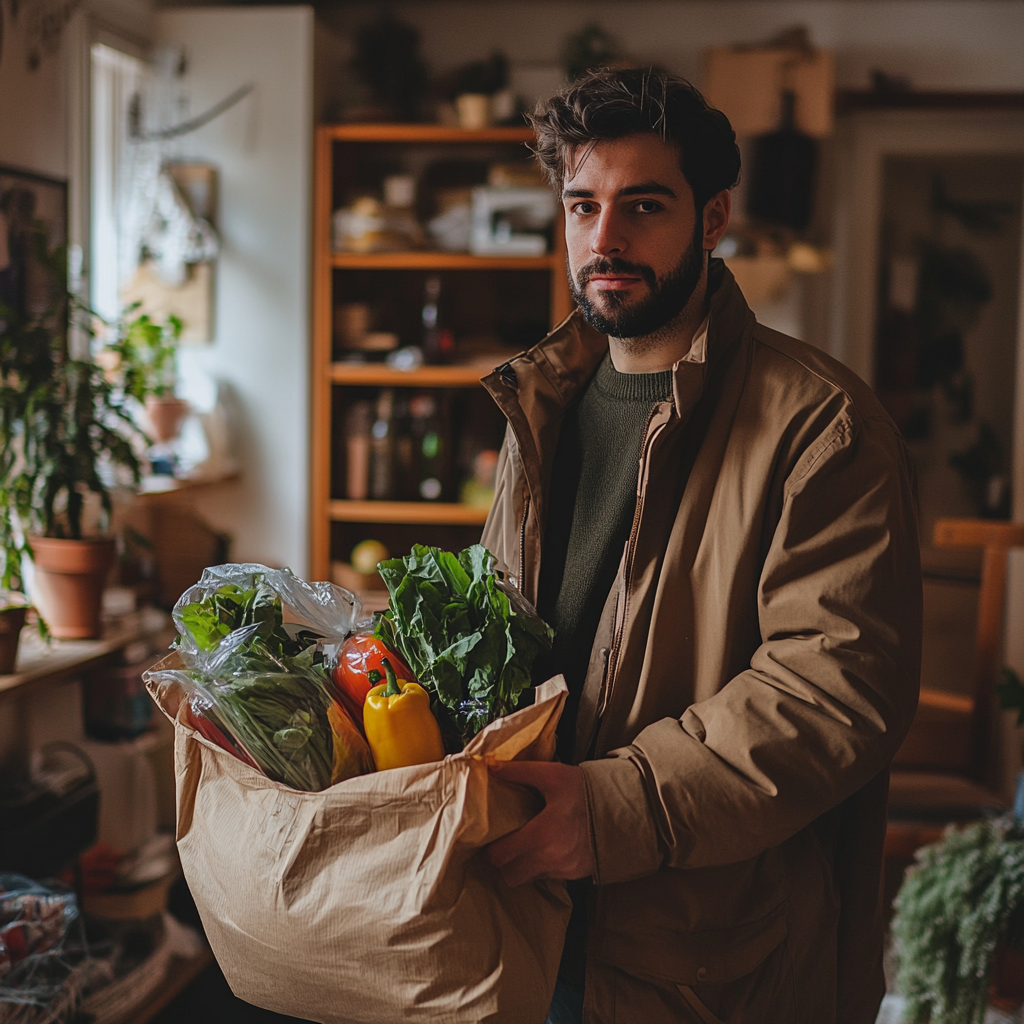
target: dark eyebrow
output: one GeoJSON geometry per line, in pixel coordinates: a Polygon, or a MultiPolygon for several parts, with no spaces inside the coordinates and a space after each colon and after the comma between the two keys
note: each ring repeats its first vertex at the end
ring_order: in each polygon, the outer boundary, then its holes
{"type": "Polygon", "coordinates": [[[625,187],[616,194],[621,197],[645,194],[661,195],[673,198],[678,198],[677,194],[669,187],[653,181],[650,181],[639,184],[625,187]]]}
{"type": "MultiPolygon", "coordinates": [[[[674,190],[667,186],[653,181],[624,187],[617,192],[617,197],[625,197],[637,195],[662,195],[674,199],[678,197],[674,190]]],[[[562,198],[582,198],[587,199],[595,197],[593,191],[586,189],[563,189],[562,198]]]]}

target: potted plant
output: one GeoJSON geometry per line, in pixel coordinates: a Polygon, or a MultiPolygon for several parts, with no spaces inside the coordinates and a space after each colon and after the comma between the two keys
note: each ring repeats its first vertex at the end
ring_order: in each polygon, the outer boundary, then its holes
{"type": "Polygon", "coordinates": [[[188,411],[188,404],[175,396],[176,370],[175,357],[183,326],[181,319],[171,313],[163,324],[144,313],[138,313],[139,303],[126,308],[121,318],[115,324],[104,324],[105,333],[114,337],[100,348],[96,357],[108,381],[118,385],[124,393],[139,402],[144,408],[148,436],[157,443],[167,443],[175,438],[188,411]]]}
{"type": "Polygon", "coordinates": [[[27,602],[21,593],[0,590],[0,676],[14,672],[21,630],[24,625],[28,607],[27,602]]]}
{"type": "MultiPolygon", "coordinates": [[[[1012,816],[997,819],[977,822],[962,829],[951,828],[939,843],[921,848],[900,890],[892,927],[899,967],[897,989],[906,1000],[905,1024],[982,1024],[992,989],[1015,978],[1020,984],[1020,954],[1024,953],[1024,822],[1012,816]]],[[[1023,994],[1004,989],[1001,995],[1019,998],[1023,994]]]]}
{"type": "Polygon", "coordinates": [[[125,391],[106,378],[102,367],[90,358],[75,358],[66,350],[67,296],[63,295],[56,315],[25,317],[7,308],[0,310],[0,469],[0,552],[4,567],[0,585],[8,587],[20,577],[23,560],[29,556],[35,565],[33,592],[54,636],[63,640],[99,636],[103,583],[115,556],[114,540],[107,535],[112,512],[111,489],[119,475],[136,484],[140,475],[140,461],[132,442],[140,437],[129,411],[125,391]],[[88,494],[96,496],[100,509],[98,534],[88,535],[85,511],[88,494]]]}

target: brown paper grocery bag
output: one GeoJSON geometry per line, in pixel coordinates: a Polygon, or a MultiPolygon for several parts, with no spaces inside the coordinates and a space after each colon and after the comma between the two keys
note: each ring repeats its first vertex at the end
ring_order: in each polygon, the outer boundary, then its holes
{"type": "MultiPolygon", "coordinates": [[[[547,882],[509,889],[479,850],[482,846],[525,823],[540,808],[535,793],[490,779],[484,759],[552,759],[556,727],[567,692],[561,675],[538,687],[536,704],[489,725],[461,752],[438,763],[371,774],[340,783],[320,792],[300,792],[271,780],[209,742],[178,719],[183,692],[179,683],[149,680],[150,693],[174,724],[178,847],[183,868],[213,951],[234,993],[253,1004],[286,1014],[330,1024],[478,1024],[542,1024],[551,1001],[570,905],[563,884],[547,882]]],[[[173,654],[153,670],[175,667],[173,654]]]]}

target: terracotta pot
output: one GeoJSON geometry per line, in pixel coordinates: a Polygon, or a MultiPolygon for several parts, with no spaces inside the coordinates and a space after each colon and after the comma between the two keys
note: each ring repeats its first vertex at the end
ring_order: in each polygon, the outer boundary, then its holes
{"type": "Polygon", "coordinates": [[[148,433],[152,440],[159,443],[166,443],[175,439],[178,435],[183,421],[189,410],[188,403],[176,397],[164,397],[148,396],[145,401],[145,410],[150,426],[148,433]]]}
{"type": "Polygon", "coordinates": [[[0,610],[0,675],[12,673],[15,666],[20,635],[25,619],[27,611],[25,607],[14,606],[0,610]]]}
{"type": "Polygon", "coordinates": [[[101,602],[106,576],[115,558],[115,541],[109,537],[78,540],[38,537],[31,537],[29,541],[35,564],[35,598],[54,637],[60,639],[85,639],[99,637],[101,630],[101,602]]]}

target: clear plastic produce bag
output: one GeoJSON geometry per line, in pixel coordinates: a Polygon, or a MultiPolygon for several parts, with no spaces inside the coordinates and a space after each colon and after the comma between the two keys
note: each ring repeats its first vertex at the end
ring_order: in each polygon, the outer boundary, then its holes
{"type": "Polygon", "coordinates": [[[69,929],[79,917],[76,899],[73,893],[46,886],[18,874],[0,873],[0,1022],[36,1022],[70,1020],[87,980],[88,960],[81,940],[72,951],[65,947],[69,929]]]}
{"type": "Polygon", "coordinates": [[[244,563],[206,568],[199,582],[180,597],[172,612],[179,634],[177,656],[147,673],[146,678],[179,683],[188,695],[189,724],[210,740],[263,771],[269,777],[298,789],[320,791],[340,778],[370,770],[372,765],[357,732],[339,703],[325,668],[335,662],[337,649],[359,615],[360,603],[354,594],[330,583],[308,583],[287,570],[274,570],[258,564],[244,563]]]}

